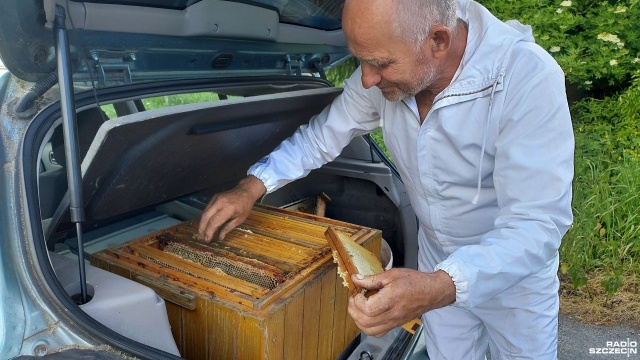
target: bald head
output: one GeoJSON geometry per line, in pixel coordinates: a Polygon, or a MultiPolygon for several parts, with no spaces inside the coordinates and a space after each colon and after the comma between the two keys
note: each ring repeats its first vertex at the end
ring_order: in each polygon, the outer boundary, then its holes
{"type": "Polygon", "coordinates": [[[393,26],[392,17],[388,16],[393,10],[392,1],[386,0],[347,0],[344,7],[342,21],[343,30],[347,38],[351,42],[359,42],[370,38],[389,37],[394,33],[392,32],[393,26]]]}
{"type": "Polygon", "coordinates": [[[435,25],[442,25],[449,28],[455,34],[457,22],[455,0],[346,0],[343,15],[343,31],[355,35],[360,32],[383,31],[394,38],[406,42],[416,50],[427,37],[431,28],[435,25]]]}

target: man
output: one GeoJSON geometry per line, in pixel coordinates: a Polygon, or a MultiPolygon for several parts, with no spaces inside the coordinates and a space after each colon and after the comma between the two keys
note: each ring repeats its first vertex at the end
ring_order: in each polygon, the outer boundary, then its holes
{"type": "Polygon", "coordinates": [[[573,175],[573,138],[562,71],[549,55],[534,43],[530,29],[516,22],[504,24],[476,2],[466,0],[346,0],[343,16],[343,30],[352,53],[362,64],[345,84],[344,92],[330,106],[249,170],[249,174],[236,188],[214,197],[203,214],[199,232],[206,239],[225,235],[244,220],[257,199],[335,158],[353,137],[382,127],[385,143],[400,172],[419,221],[419,271],[397,268],[372,277],[355,276],[353,280],[366,288],[381,290],[367,299],[361,294],[350,299],[349,312],[363,332],[377,337],[415,317],[422,316],[430,359],[483,359],[489,345],[493,358],[555,359],[557,350],[558,278],[558,247],[571,222],[571,183],[573,175]]]}

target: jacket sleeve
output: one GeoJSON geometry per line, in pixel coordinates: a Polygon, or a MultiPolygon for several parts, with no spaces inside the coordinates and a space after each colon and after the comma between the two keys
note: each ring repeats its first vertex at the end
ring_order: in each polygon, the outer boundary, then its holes
{"type": "Polygon", "coordinates": [[[264,183],[268,193],[275,191],[290,182],[305,176],[311,171],[335,159],[354,137],[368,133],[379,127],[380,122],[378,113],[371,101],[369,91],[363,88],[360,81],[360,67],[354,73],[345,83],[343,92],[328,106],[319,114],[313,117],[308,124],[299,127],[292,136],[285,140],[270,154],[260,160],[248,170],[248,174],[256,176],[264,183]]]}
{"type": "Polygon", "coordinates": [[[499,132],[495,145],[496,150],[493,177],[498,206],[495,216],[492,230],[483,235],[479,244],[461,247],[435,267],[443,270],[451,276],[456,286],[456,306],[469,309],[489,299],[556,262],[561,239],[571,225],[573,219],[571,206],[574,150],[573,131],[565,91],[563,73],[557,65],[547,65],[543,70],[512,77],[504,90],[506,94],[501,114],[499,132]]]}

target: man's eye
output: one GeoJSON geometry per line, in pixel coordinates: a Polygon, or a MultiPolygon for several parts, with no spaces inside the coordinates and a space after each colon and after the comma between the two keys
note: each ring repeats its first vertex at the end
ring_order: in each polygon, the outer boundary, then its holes
{"type": "Polygon", "coordinates": [[[389,63],[385,63],[369,62],[368,64],[373,67],[381,69],[386,68],[391,64],[389,63]]]}

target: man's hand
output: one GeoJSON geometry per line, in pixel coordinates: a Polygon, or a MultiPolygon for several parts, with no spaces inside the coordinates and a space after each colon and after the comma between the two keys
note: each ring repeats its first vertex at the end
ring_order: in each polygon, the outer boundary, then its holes
{"type": "Polygon", "coordinates": [[[414,270],[397,268],[388,270],[382,273],[370,276],[355,275],[351,277],[355,284],[370,290],[379,289],[377,293],[367,298],[362,293],[350,298],[348,310],[358,327],[368,335],[376,337],[382,336],[392,329],[418,317],[428,311],[449,305],[455,301],[456,296],[454,283],[447,273],[440,270],[434,273],[425,273],[414,270]]]}
{"type": "Polygon", "coordinates": [[[203,240],[209,242],[216,236],[222,240],[228,233],[241,224],[249,215],[254,204],[260,197],[266,193],[266,189],[262,181],[255,177],[250,175],[245,178],[234,188],[225,192],[220,193],[213,196],[203,214],[199,226],[199,234],[203,240]]]}

